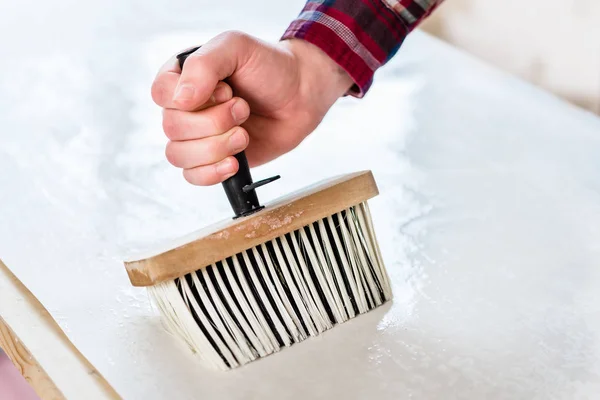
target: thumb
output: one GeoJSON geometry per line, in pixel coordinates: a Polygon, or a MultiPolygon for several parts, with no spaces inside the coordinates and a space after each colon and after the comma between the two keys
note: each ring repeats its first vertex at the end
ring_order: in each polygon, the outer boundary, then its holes
{"type": "Polygon", "coordinates": [[[239,32],[225,32],[212,39],[187,57],[177,85],[173,99],[173,104],[179,109],[185,111],[193,111],[207,102],[214,91],[218,82],[228,78],[247,61],[252,51],[252,42],[246,34],[239,32]]]}

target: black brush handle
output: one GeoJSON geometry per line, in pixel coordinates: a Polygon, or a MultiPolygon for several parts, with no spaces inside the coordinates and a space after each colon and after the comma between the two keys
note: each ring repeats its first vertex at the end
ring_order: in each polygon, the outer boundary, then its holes
{"type": "MultiPolygon", "coordinates": [[[[259,187],[279,179],[279,175],[256,182],[253,182],[245,152],[243,151],[235,155],[239,165],[239,168],[236,174],[222,182],[222,185],[236,218],[249,215],[263,208],[259,202],[255,189],[259,187]]],[[[201,47],[196,47],[179,54],[177,58],[182,71],[186,58],[201,47]]]]}

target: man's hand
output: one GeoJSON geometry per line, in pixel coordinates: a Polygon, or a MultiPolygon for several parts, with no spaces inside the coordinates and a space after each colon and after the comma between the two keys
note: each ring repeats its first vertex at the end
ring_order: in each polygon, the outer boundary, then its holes
{"type": "Polygon", "coordinates": [[[250,165],[255,166],[268,162],[293,149],[316,128],[329,109],[352,85],[350,77],[318,47],[298,39],[290,40],[271,45],[239,32],[228,32],[217,36],[187,58],[183,74],[174,56],[161,68],[152,86],[152,99],[163,108],[163,129],[170,140],[166,149],[166,157],[174,166],[182,168],[186,180],[195,185],[210,185],[218,183],[235,174],[239,166],[233,155],[245,149],[250,165]]]}

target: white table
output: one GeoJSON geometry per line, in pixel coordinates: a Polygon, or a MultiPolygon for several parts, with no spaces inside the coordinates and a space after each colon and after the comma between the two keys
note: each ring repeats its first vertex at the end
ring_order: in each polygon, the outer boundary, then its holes
{"type": "MultiPolygon", "coordinates": [[[[120,260],[125,253],[145,245],[182,235],[229,214],[219,187],[201,190],[187,185],[176,170],[164,162],[159,110],[149,100],[149,85],[161,60],[181,47],[200,42],[219,30],[236,27],[273,38],[298,11],[302,2],[271,5],[267,12],[241,1],[220,9],[206,1],[104,2],[100,5],[63,0],[50,4],[12,4],[0,17],[4,56],[0,68],[0,258],[49,311],[81,355],[78,363],[104,376],[86,398],[108,396],[105,381],[126,399],[261,398],[293,399],[308,398],[465,398],[474,399],[593,398],[600,390],[600,120],[511,77],[494,70],[421,33],[415,33],[394,60],[377,75],[376,84],[364,101],[346,99],[337,105],[315,134],[293,153],[253,172],[256,178],[280,172],[284,179],[261,190],[260,197],[266,200],[331,175],[361,169],[373,169],[382,194],[371,203],[384,257],[393,282],[395,300],[391,303],[316,338],[227,374],[205,371],[163,331],[143,289],[131,288],[120,260]],[[299,162],[311,162],[299,170],[292,167],[299,162]]],[[[9,290],[0,290],[0,316],[25,343],[68,399],[82,395],[69,364],[55,363],[42,342],[48,335],[9,290]]]]}

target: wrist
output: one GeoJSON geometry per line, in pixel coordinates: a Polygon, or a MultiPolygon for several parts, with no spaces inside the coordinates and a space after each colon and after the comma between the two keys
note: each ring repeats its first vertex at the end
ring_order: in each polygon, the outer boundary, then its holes
{"type": "Polygon", "coordinates": [[[311,43],[301,39],[288,39],[279,43],[283,46],[291,53],[297,63],[302,87],[300,89],[312,98],[317,98],[323,100],[324,105],[328,108],[340,97],[344,96],[347,93],[354,83],[350,75],[322,50],[317,46],[311,43]]]}

